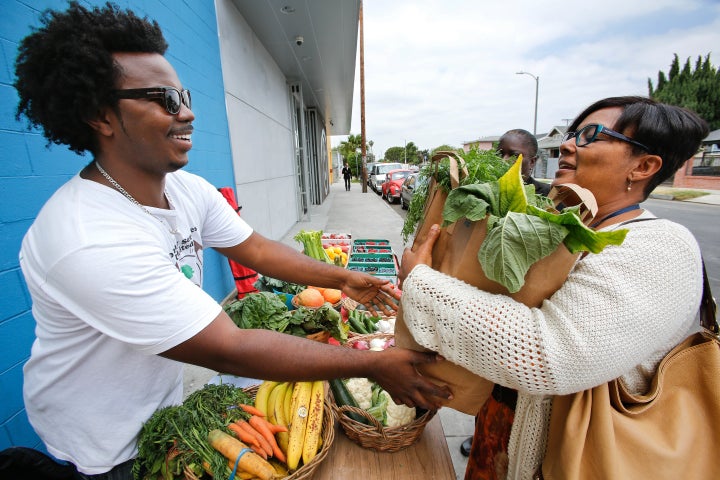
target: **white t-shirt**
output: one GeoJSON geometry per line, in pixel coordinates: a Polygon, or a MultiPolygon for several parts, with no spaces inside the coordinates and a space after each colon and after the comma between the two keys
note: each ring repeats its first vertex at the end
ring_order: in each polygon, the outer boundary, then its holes
{"type": "Polygon", "coordinates": [[[166,190],[172,210],[147,208],[151,215],[112,188],[76,176],[59,189],[45,205],[24,238],[19,261],[34,303],[32,309],[37,326],[31,357],[24,367],[24,401],[30,421],[52,455],[75,463],[83,474],[100,474],[135,456],[137,436],[143,423],[160,407],[182,402],[182,364],[157,355],[196,335],[220,313],[222,307],[202,289],[203,249],[210,247],[230,247],[245,241],[253,232],[212,185],[196,175],[181,171],[166,176],[166,190]]]}

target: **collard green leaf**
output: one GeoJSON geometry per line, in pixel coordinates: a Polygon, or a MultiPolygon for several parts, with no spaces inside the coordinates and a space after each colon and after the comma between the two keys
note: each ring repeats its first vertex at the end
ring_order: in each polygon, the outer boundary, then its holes
{"type": "Polygon", "coordinates": [[[512,293],[518,292],[524,284],[526,274],[532,264],[555,251],[567,234],[568,230],[561,225],[537,216],[511,212],[497,222],[496,227],[489,231],[478,253],[478,259],[487,277],[503,285],[512,293]]]}
{"type": "Polygon", "coordinates": [[[529,214],[538,216],[546,219],[551,222],[563,225],[569,231],[563,242],[571,253],[577,253],[583,251],[589,251],[593,253],[600,253],[607,245],[620,245],[624,240],[628,230],[624,229],[603,232],[599,232],[591,229],[584,225],[577,214],[579,207],[575,207],[563,210],[561,214],[554,214],[531,206],[527,209],[529,214]]]}
{"type": "Polygon", "coordinates": [[[498,179],[499,187],[499,211],[494,213],[501,217],[510,212],[525,213],[528,201],[524,184],[522,180],[521,170],[522,164],[522,155],[519,155],[517,160],[505,174],[498,179]]]}
{"type": "Polygon", "coordinates": [[[483,219],[489,211],[494,212],[497,208],[499,199],[497,183],[493,182],[491,183],[473,184],[459,187],[450,191],[446,200],[443,210],[443,226],[447,226],[461,218],[465,217],[472,221],[477,221],[483,219]]]}

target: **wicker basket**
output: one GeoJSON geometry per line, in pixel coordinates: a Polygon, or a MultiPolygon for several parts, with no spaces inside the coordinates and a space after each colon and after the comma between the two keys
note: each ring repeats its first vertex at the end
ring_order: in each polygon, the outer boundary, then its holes
{"type": "Polygon", "coordinates": [[[318,332],[306,335],[306,338],[315,341],[323,343],[327,343],[331,335],[329,331],[328,331],[323,330],[318,332]]]}
{"type": "MultiPolygon", "coordinates": [[[[409,424],[399,427],[385,427],[370,414],[363,409],[347,406],[337,406],[331,391],[329,395],[332,401],[332,407],[337,419],[346,435],[356,443],[363,447],[385,452],[395,452],[413,445],[421,436],[427,423],[434,417],[437,412],[418,409],[416,419],[409,424]],[[355,413],[367,419],[370,426],[354,420],[344,414],[351,412],[355,413]]],[[[352,336],[344,346],[352,348],[354,343],[361,340],[368,341],[379,338],[385,340],[392,339],[394,334],[377,333],[352,336]]]]}
{"type": "Polygon", "coordinates": [[[346,435],[353,441],[362,447],[384,452],[396,452],[412,445],[419,439],[426,425],[435,415],[437,411],[428,411],[417,409],[418,415],[414,421],[409,424],[399,427],[385,427],[370,414],[362,409],[349,406],[337,406],[331,392],[332,407],[336,417],[346,435]],[[349,412],[353,412],[367,419],[371,423],[368,425],[358,422],[344,414],[349,412]]]}
{"type": "Polygon", "coordinates": [[[394,334],[388,333],[359,334],[352,331],[348,333],[348,341],[343,345],[347,347],[354,348],[354,344],[362,340],[366,341],[369,344],[371,340],[376,339],[381,339],[385,341],[389,340],[394,338],[394,334]]]}
{"type": "MultiPolygon", "coordinates": [[[[284,480],[309,480],[319,465],[326,457],[334,441],[335,435],[335,417],[333,407],[334,402],[331,401],[329,390],[325,397],[322,427],[322,442],[320,450],[308,464],[302,466],[284,478],[284,480]]],[[[192,471],[185,467],[183,471],[186,480],[201,480],[192,471]]],[[[253,397],[256,395],[259,385],[245,388],[242,390],[253,397]]]]}

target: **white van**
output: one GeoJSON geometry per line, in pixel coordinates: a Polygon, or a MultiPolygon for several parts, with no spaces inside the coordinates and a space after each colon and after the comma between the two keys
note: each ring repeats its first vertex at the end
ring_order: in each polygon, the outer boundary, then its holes
{"type": "Polygon", "coordinates": [[[375,163],[369,175],[369,182],[370,186],[376,193],[381,194],[381,189],[382,183],[384,183],[386,179],[386,175],[389,171],[397,169],[402,169],[403,167],[401,163],[375,163]]]}

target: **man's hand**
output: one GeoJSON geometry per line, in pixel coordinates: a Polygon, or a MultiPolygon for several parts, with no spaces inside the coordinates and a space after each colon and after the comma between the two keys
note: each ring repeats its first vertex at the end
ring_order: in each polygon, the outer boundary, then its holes
{"type": "Polygon", "coordinates": [[[445,360],[435,353],[424,353],[397,347],[386,348],[383,352],[370,352],[377,355],[379,360],[375,369],[375,373],[371,378],[390,394],[396,404],[404,404],[410,407],[418,407],[430,410],[436,410],[441,407],[443,402],[452,399],[452,393],[447,386],[439,386],[427,380],[417,372],[416,365],[434,363],[445,360]]]}
{"type": "Polygon", "coordinates": [[[380,279],[360,272],[351,272],[345,283],[342,290],[346,295],[362,304],[374,315],[378,315],[378,310],[383,314],[389,316],[394,315],[398,307],[398,303],[401,293],[387,280],[380,279]]]}
{"type": "Polygon", "coordinates": [[[439,225],[435,224],[431,226],[425,239],[421,242],[415,244],[412,248],[405,248],[402,258],[398,276],[400,287],[404,280],[414,268],[419,264],[432,265],[432,250],[440,234],[440,229],[439,225]]]}

